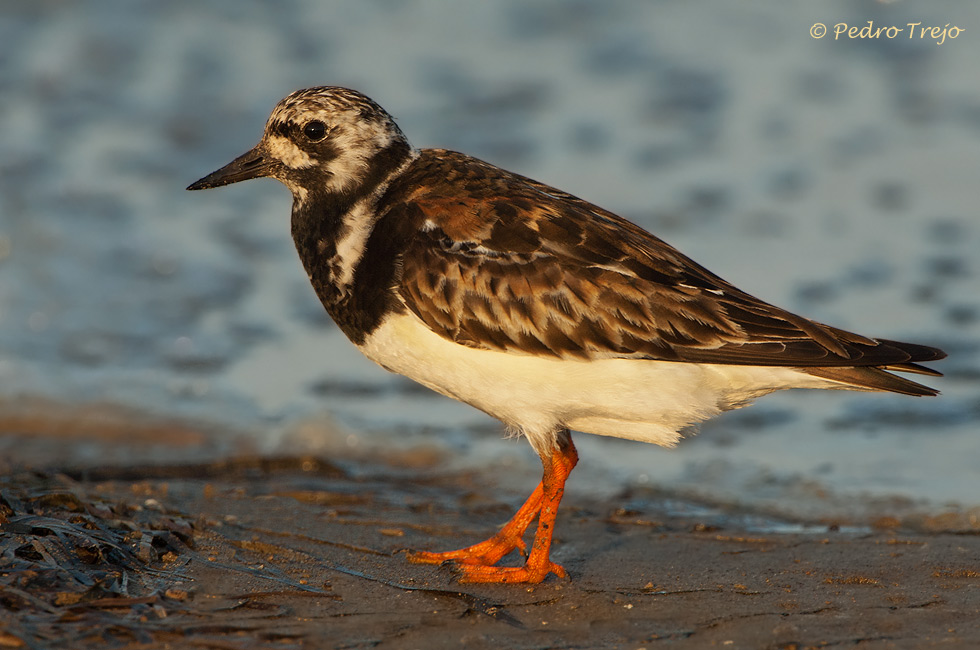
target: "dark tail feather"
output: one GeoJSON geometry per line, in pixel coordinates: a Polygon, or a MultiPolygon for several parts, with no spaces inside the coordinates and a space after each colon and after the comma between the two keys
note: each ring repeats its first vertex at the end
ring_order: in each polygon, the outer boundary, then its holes
{"type": "MultiPolygon", "coordinates": [[[[800,368],[798,369],[811,375],[865,389],[892,392],[915,396],[934,396],[939,394],[938,390],[892,374],[878,367],[868,366],[866,367],[830,367],[800,368]]],[[[922,374],[934,375],[934,371],[922,374]]]]}
{"type": "Polygon", "coordinates": [[[882,370],[898,372],[905,372],[925,375],[937,377],[943,376],[942,373],[930,368],[913,363],[903,363],[885,366],[881,366],[882,370]]]}
{"type": "Polygon", "coordinates": [[[899,349],[909,356],[908,361],[878,366],[845,366],[810,368],[800,368],[803,372],[815,376],[870,390],[880,390],[907,395],[939,395],[938,390],[892,374],[888,371],[907,372],[934,377],[943,377],[942,373],[918,364],[917,361],[937,361],[946,357],[946,353],[939,349],[914,343],[906,343],[884,339],[876,339],[877,344],[899,349]]]}
{"type": "Polygon", "coordinates": [[[946,358],[947,354],[943,350],[934,347],[883,339],[876,339],[880,344],[884,344],[888,346],[898,348],[909,355],[909,362],[927,362],[940,360],[946,358]]]}
{"type": "Polygon", "coordinates": [[[889,371],[906,372],[937,377],[942,377],[942,373],[915,363],[933,361],[945,358],[947,354],[938,348],[877,338],[877,344],[899,349],[908,355],[909,361],[878,366],[852,366],[799,368],[803,371],[811,375],[865,389],[892,392],[915,396],[934,396],[939,394],[938,390],[893,374],[889,371]]]}

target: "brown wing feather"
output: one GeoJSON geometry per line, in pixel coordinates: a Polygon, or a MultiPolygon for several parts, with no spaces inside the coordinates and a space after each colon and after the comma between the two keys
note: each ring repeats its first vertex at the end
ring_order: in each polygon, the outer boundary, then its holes
{"type": "Polygon", "coordinates": [[[444,337],[474,347],[578,358],[625,357],[711,363],[808,367],[897,366],[944,357],[936,348],[872,339],[820,324],[770,305],[738,289],[631,222],[568,194],[463,155],[445,151],[425,151],[411,173],[426,177],[407,200],[413,213],[421,215],[421,227],[404,256],[399,290],[408,308],[444,337]]]}

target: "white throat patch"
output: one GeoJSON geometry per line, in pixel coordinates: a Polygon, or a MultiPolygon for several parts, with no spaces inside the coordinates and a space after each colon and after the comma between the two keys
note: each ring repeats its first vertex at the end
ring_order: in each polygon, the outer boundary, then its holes
{"type": "Polygon", "coordinates": [[[337,240],[335,253],[328,262],[328,267],[333,275],[333,283],[343,291],[352,283],[355,270],[363,255],[377,217],[373,212],[373,206],[376,197],[372,195],[357,202],[343,217],[344,232],[337,240]]]}

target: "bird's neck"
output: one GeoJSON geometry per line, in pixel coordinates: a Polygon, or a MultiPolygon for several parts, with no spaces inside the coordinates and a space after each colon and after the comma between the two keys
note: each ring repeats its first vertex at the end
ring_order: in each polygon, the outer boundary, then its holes
{"type": "Polygon", "coordinates": [[[416,156],[407,143],[395,143],[373,157],[363,181],[346,192],[319,192],[311,188],[303,199],[294,199],[291,224],[294,243],[316,293],[327,310],[348,337],[357,343],[379,323],[383,313],[391,308],[390,283],[382,288],[358,286],[377,282],[379,274],[394,277],[397,261],[390,250],[394,242],[378,242],[379,237],[372,237],[385,208],[385,192],[391,182],[402,173],[416,156]],[[379,248],[385,248],[383,257],[379,248]]]}

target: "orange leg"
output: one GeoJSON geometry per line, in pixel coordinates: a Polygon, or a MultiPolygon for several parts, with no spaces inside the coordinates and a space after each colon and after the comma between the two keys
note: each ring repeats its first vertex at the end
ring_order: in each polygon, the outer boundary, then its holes
{"type": "Polygon", "coordinates": [[[567,431],[563,431],[559,436],[557,449],[549,456],[542,456],[543,472],[542,481],[518,512],[496,535],[481,543],[456,551],[441,553],[414,553],[408,556],[412,562],[437,563],[452,559],[460,563],[461,582],[504,583],[539,583],[550,573],[565,577],[565,570],[549,558],[554,525],[565,482],[578,460],[577,452],[567,431]],[[530,553],[523,567],[498,567],[492,566],[515,548],[524,549],[523,534],[536,517],[538,524],[530,553]]]}

